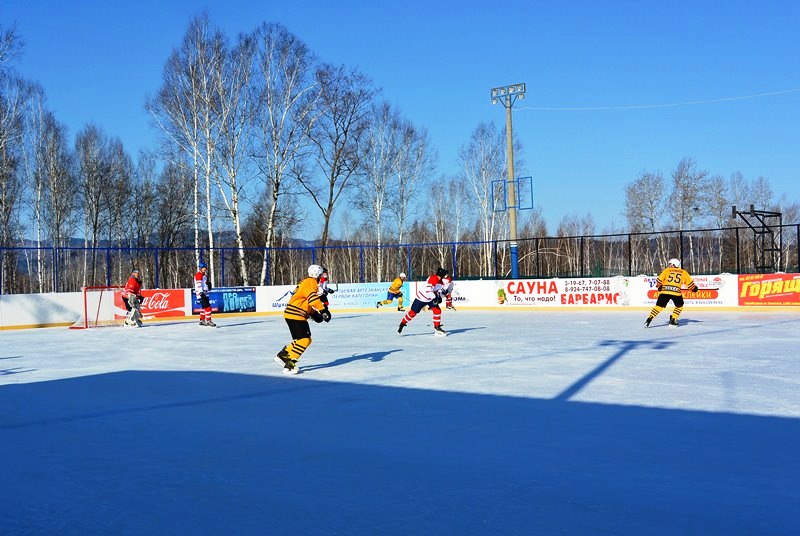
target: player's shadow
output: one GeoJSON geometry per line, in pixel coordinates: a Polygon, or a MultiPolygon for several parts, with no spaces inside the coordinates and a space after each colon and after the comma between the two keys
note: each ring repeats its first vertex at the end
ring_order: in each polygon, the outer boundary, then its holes
{"type": "MultiPolygon", "coordinates": [[[[685,326],[691,324],[701,324],[705,322],[702,320],[685,318],[681,318],[679,321],[679,327],[685,326]]],[[[668,319],[666,319],[662,322],[656,323],[651,324],[648,329],[672,328],[673,330],[676,326],[672,326],[668,323],[668,319]]]]}
{"type": "Polygon", "coordinates": [[[14,359],[18,359],[24,357],[22,356],[8,356],[6,357],[0,357],[0,360],[14,359]]]}
{"type": "Polygon", "coordinates": [[[228,328],[255,324],[259,324],[263,323],[263,320],[250,321],[233,323],[226,323],[222,319],[222,323],[218,325],[218,328],[228,328]]]}
{"type": "Polygon", "coordinates": [[[25,369],[21,367],[17,367],[13,368],[5,369],[0,369],[0,376],[6,376],[23,373],[28,372],[32,372],[38,369],[33,368],[25,369]]]}
{"type": "Polygon", "coordinates": [[[367,360],[371,362],[380,362],[387,356],[390,354],[401,351],[400,349],[395,349],[387,351],[366,353],[367,354],[355,354],[349,357],[341,358],[335,360],[329,363],[320,364],[305,366],[301,366],[301,371],[304,372],[334,367],[342,365],[359,360],[367,360]]]}
{"type": "Polygon", "coordinates": [[[453,335],[475,330],[485,329],[485,326],[479,326],[477,327],[464,328],[452,329],[453,330],[448,329],[448,336],[452,336],[453,335]]]}
{"type": "MultiPolygon", "coordinates": [[[[369,315],[361,314],[353,314],[351,315],[343,315],[341,316],[337,315],[332,318],[334,319],[345,319],[358,318],[367,316],[369,315]]],[[[336,311],[334,309],[333,314],[336,314],[336,311]]]]}

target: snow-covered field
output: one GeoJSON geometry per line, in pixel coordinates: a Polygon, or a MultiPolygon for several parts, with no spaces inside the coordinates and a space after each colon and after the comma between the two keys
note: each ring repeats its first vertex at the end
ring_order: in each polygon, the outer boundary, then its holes
{"type": "Polygon", "coordinates": [[[687,306],[680,328],[668,328],[664,311],[649,330],[642,327],[645,312],[444,312],[448,338],[434,338],[429,315],[418,316],[400,337],[395,332],[399,313],[337,313],[330,324],[312,324],[314,342],[301,361],[301,375],[285,377],[271,358],[290,338],[281,316],[216,319],[218,330],[189,323],[151,323],[141,330],[112,328],[72,332],[64,328],[0,332],[0,534],[800,534],[800,313],[694,312],[687,306]]]}

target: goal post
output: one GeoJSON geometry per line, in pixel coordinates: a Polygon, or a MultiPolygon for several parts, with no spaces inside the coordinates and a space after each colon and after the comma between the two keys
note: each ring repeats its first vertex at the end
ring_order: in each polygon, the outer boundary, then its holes
{"type": "Polygon", "coordinates": [[[127,312],[122,301],[122,288],[117,286],[89,286],[82,289],[82,317],[73,324],[69,329],[86,329],[98,327],[122,326],[127,312]]]}

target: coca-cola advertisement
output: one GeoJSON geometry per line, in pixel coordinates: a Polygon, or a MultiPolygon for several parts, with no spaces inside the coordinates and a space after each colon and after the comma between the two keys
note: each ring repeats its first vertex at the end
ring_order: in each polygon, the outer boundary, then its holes
{"type": "MultiPolygon", "coordinates": [[[[140,292],[144,298],[140,309],[144,318],[163,317],[181,317],[186,316],[185,291],[182,289],[145,289],[140,292]]],[[[121,293],[115,293],[115,303],[116,307],[115,314],[115,318],[125,318],[126,314],[126,309],[122,300],[121,293]]]]}

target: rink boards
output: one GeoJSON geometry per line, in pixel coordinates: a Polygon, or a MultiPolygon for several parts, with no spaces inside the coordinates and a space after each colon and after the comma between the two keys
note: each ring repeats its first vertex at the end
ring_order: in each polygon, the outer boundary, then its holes
{"type": "MultiPolygon", "coordinates": [[[[456,278],[452,303],[458,308],[498,310],[565,309],[606,309],[651,308],[657,299],[656,277],[651,274],[627,277],[477,280],[460,281],[456,278]]],[[[800,308],[800,274],[719,274],[695,276],[698,292],[684,291],[686,306],[695,309],[747,309],[800,308]]],[[[13,329],[70,325],[80,318],[83,307],[82,292],[0,296],[0,329],[13,329]]],[[[281,286],[227,287],[211,291],[215,314],[265,314],[282,312],[294,288],[293,284],[281,286]]],[[[148,289],[143,292],[145,299],[143,310],[144,318],[193,318],[193,292],[189,289],[148,289]]],[[[334,284],[335,292],[329,296],[331,310],[375,310],[376,302],[385,299],[390,282],[334,284]]],[[[406,306],[410,305],[420,282],[406,282],[402,290],[406,306]]]]}

